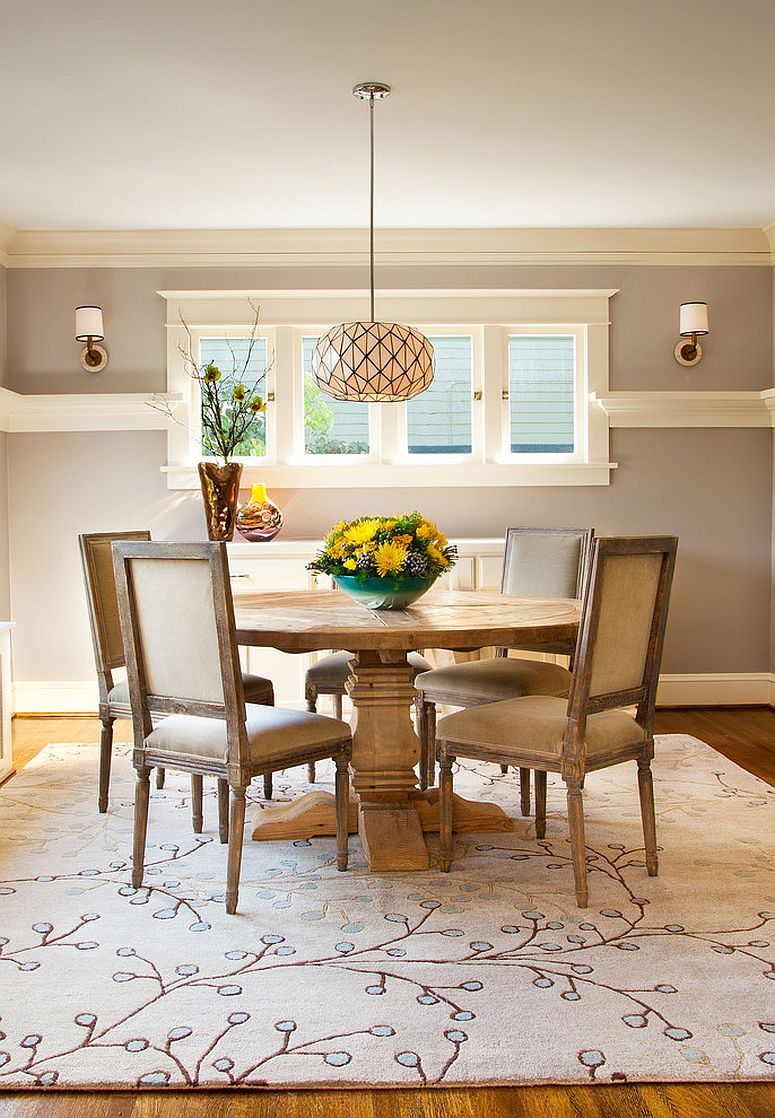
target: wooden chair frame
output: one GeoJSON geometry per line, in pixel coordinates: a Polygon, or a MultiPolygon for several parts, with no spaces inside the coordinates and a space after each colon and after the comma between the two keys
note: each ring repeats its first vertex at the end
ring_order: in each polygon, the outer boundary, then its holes
{"type": "MultiPolygon", "coordinates": [[[[467,696],[459,690],[447,691],[438,689],[425,691],[418,695],[418,733],[422,747],[420,766],[420,785],[423,790],[434,783],[436,758],[435,743],[436,705],[452,705],[466,708],[485,704],[489,701],[476,695],[467,696]]],[[[561,528],[512,527],[507,529],[500,592],[505,593],[511,558],[517,541],[529,535],[550,536],[574,536],[579,538],[579,559],[576,583],[576,597],[581,598],[595,529],[561,528]]],[[[566,655],[573,659],[575,641],[566,641],[524,646],[521,650],[536,653],[548,653],[566,655]]],[[[530,815],[531,805],[530,769],[519,769],[520,780],[520,802],[522,815],[530,815]]],[[[506,657],[509,649],[499,646],[495,651],[496,657],[506,657]]],[[[501,770],[505,774],[508,766],[501,764],[501,770]]]]}
{"type": "MultiPolygon", "coordinates": [[[[278,766],[251,760],[246,724],[246,710],[240,665],[226,547],[224,543],[155,543],[119,542],[113,548],[114,566],[129,680],[134,734],[133,762],[137,773],[134,830],[132,885],[138,889],[142,883],[148,814],[150,767],[161,764],[201,776],[210,774],[218,780],[219,835],[222,843],[228,843],[226,909],[231,915],[236,911],[242,853],[246,789],[253,777],[276,771],[278,766]],[[175,560],[185,559],[206,560],[209,570],[223,690],[223,704],[148,693],[142,645],[137,623],[132,570],[134,559],[175,560]],[[225,721],[227,742],[227,761],[183,755],[148,746],[147,739],[153,730],[151,710],[171,714],[185,714],[225,721]]],[[[341,871],[347,868],[349,773],[351,734],[317,747],[304,747],[283,757],[282,769],[331,757],[336,763],[337,866],[341,871]]]]}
{"type": "MultiPolygon", "coordinates": [[[[653,785],[650,765],[654,755],[653,726],[657,687],[678,541],[675,537],[633,538],[595,538],[588,573],[571,686],[566,710],[567,722],[561,754],[556,762],[522,750],[518,762],[536,772],[536,837],[544,838],[546,822],[546,772],[559,772],[565,782],[576,896],[579,907],[587,907],[588,897],[583,802],[585,773],[631,760],[637,761],[639,791],[648,875],[655,876],[658,871],[653,785]],[[641,684],[627,690],[591,695],[590,690],[594,655],[601,610],[605,562],[609,556],[661,554],[661,564],[641,684]],[[644,740],[636,745],[617,746],[591,756],[586,752],[586,717],[602,711],[636,705],[635,720],[644,732],[644,740]]],[[[514,764],[514,753],[507,757],[487,745],[477,746],[439,739],[440,771],[440,830],[442,870],[449,871],[452,851],[452,764],[458,755],[480,760],[514,764]]]]}

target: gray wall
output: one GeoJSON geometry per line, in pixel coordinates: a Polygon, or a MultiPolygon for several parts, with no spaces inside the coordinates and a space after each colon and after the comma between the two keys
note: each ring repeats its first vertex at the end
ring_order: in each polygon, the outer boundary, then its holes
{"type": "MultiPolygon", "coordinates": [[[[648,429],[612,431],[612,459],[620,464],[609,487],[388,490],[286,490],[273,493],[285,512],[287,538],[316,538],[337,518],[415,506],[439,520],[450,536],[494,536],[510,524],[592,524],[599,533],[677,533],[682,540],[663,671],[676,673],[765,672],[775,665],[771,592],[773,544],[773,436],[770,430],[648,429]]],[[[78,531],[150,526],[156,538],[204,538],[204,523],[197,493],[168,491],[160,468],[166,461],[166,438],[162,432],[16,435],[8,437],[13,617],[17,620],[16,671],[18,680],[89,679],[92,665],[75,540],[78,531]]],[[[760,389],[772,385],[773,311],[772,271],[760,268],[560,267],[556,268],[382,269],[378,278],[384,287],[620,287],[612,303],[611,390],[760,389]],[[680,301],[708,298],[713,332],[697,369],[682,369],[672,360],[680,301]]],[[[18,269],[8,273],[8,386],[22,392],[147,391],[165,388],[164,303],[154,292],[161,288],[362,287],[363,270],[127,269],[18,269]],[[100,378],[81,372],[72,332],[73,307],[84,300],[103,304],[111,363],[100,378]]]]}

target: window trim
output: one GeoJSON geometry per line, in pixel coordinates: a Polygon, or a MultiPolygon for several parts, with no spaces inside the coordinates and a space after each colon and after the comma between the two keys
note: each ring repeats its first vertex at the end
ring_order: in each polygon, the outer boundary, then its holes
{"type": "Polygon", "coordinates": [[[199,486],[196,464],[199,460],[197,386],[187,376],[176,344],[185,338],[182,315],[196,339],[209,335],[248,336],[250,329],[249,299],[261,306],[260,335],[268,340],[267,392],[276,394],[267,411],[267,458],[244,460],[243,485],[259,479],[274,487],[393,488],[409,487],[607,485],[616,464],[609,461],[609,417],[594,401],[608,393],[609,300],[617,291],[608,289],[552,290],[501,289],[447,290],[412,290],[380,291],[378,312],[382,318],[415,323],[428,334],[467,334],[473,337],[474,389],[484,396],[472,406],[474,447],[470,455],[408,455],[404,404],[370,405],[370,455],[310,456],[304,452],[301,344],[295,341],[319,328],[298,323],[323,323],[320,329],[364,314],[364,291],[159,291],[167,304],[168,393],[182,400],[176,411],[183,425],[168,424],[168,465],[164,467],[170,489],[195,489],[199,486]],[[500,392],[508,369],[504,351],[509,331],[524,333],[584,331],[586,384],[577,391],[578,435],[587,444],[572,456],[504,454],[504,405],[500,392]]]}

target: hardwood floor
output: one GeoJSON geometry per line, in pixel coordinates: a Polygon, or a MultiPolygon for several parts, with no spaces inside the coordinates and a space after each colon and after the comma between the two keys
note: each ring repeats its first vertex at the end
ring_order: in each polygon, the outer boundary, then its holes
{"type": "MultiPolygon", "coordinates": [[[[457,1089],[260,1092],[208,1091],[184,1092],[0,1093],[0,1118],[256,1118],[332,1118],[347,1114],[347,1118],[516,1118],[772,1118],[775,1113],[775,1082],[764,1083],[684,1085],[678,1084],[457,1089]]],[[[775,786],[775,710],[761,708],[682,708],[657,711],[657,733],[689,733],[703,740],[740,765],[775,786]]],[[[50,742],[99,740],[99,725],[96,719],[25,719],[14,722],[15,763],[19,770],[50,742]]],[[[131,740],[130,723],[116,722],[116,740],[131,740]]]]}

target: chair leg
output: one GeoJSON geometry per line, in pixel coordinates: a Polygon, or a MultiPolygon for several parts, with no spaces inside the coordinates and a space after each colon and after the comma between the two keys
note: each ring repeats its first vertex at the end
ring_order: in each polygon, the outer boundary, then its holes
{"type": "Polygon", "coordinates": [[[520,809],[523,816],[530,815],[531,806],[530,769],[520,768],[519,772],[520,780],[520,809]]]}
{"type": "Polygon", "coordinates": [[[108,718],[102,721],[102,727],[100,740],[99,780],[98,803],[98,809],[101,814],[107,812],[111,768],[113,733],[113,727],[114,719],[108,718]]]}
{"type": "Polygon", "coordinates": [[[263,777],[263,783],[264,799],[271,800],[273,795],[273,774],[270,772],[266,772],[263,777]]]}
{"type": "Polygon", "coordinates": [[[136,769],[136,780],[134,814],[133,853],[133,862],[131,880],[133,888],[138,889],[142,885],[147,828],[150,788],[150,768],[136,769]]]}
{"type": "Polygon", "coordinates": [[[508,772],[508,765],[504,764],[500,764],[500,770],[502,775],[506,775],[508,772]]]}
{"type": "Polygon", "coordinates": [[[441,870],[449,873],[452,856],[453,796],[453,786],[452,765],[454,758],[442,751],[440,757],[439,794],[440,822],[440,852],[441,870]]]}
{"type": "MultiPolygon", "coordinates": [[[[545,771],[535,770],[535,799],[536,803],[535,826],[536,835],[537,839],[544,839],[546,831],[546,804],[547,774],[545,771]]],[[[526,771],[529,775],[530,770],[520,770],[520,772],[526,771]]]]}
{"type": "Polygon", "coordinates": [[[638,783],[645,848],[647,871],[649,876],[656,876],[658,872],[658,863],[653,782],[649,759],[638,759],[638,783]]]}
{"type": "Polygon", "coordinates": [[[165,778],[166,774],[165,769],[161,767],[156,767],[156,789],[162,789],[165,784],[165,778]]]}
{"type": "Polygon", "coordinates": [[[568,811],[570,840],[574,874],[577,905],[582,908],[587,908],[588,902],[586,855],[584,824],[583,796],[582,787],[579,781],[567,783],[567,805],[568,811]]]}
{"type": "Polygon", "coordinates": [[[348,864],[348,826],[349,804],[349,757],[341,756],[336,759],[335,793],[336,813],[337,867],[338,871],[346,871],[348,864]]]}
{"type": "Polygon", "coordinates": [[[427,727],[426,738],[427,745],[426,754],[426,787],[433,787],[436,781],[436,769],[437,747],[436,735],[437,711],[436,704],[431,702],[426,704],[427,727]]]}
{"type": "Polygon", "coordinates": [[[194,833],[201,834],[203,829],[203,778],[201,774],[191,773],[191,780],[192,825],[194,833]]]}
{"type": "Polygon", "coordinates": [[[228,781],[225,779],[218,779],[217,784],[218,815],[219,827],[219,838],[221,844],[226,844],[228,840],[229,828],[229,794],[228,781]]]}
{"type": "Polygon", "coordinates": [[[316,783],[316,767],[314,762],[310,762],[308,765],[308,783],[316,783]]]}
{"type": "Polygon", "coordinates": [[[428,753],[429,749],[427,705],[419,694],[415,702],[416,720],[416,729],[420,744],[419,777],[421,790],[425,791],[428,786],[428,753]]]}
{"type": "Polygon", "coordinates": [[[343,717],[343,694],[338,693],[333,696],[334,702],[334,717],[341,721],[343,717]]]}
{"type": "Polygon", "coordinates": [[[234,914],[237,908],[243,841],[246,802],[245,797],[245,787],[231,787],[230,792],[230,804],[227,869],[226,904],[226,914],[234,914]]]}

